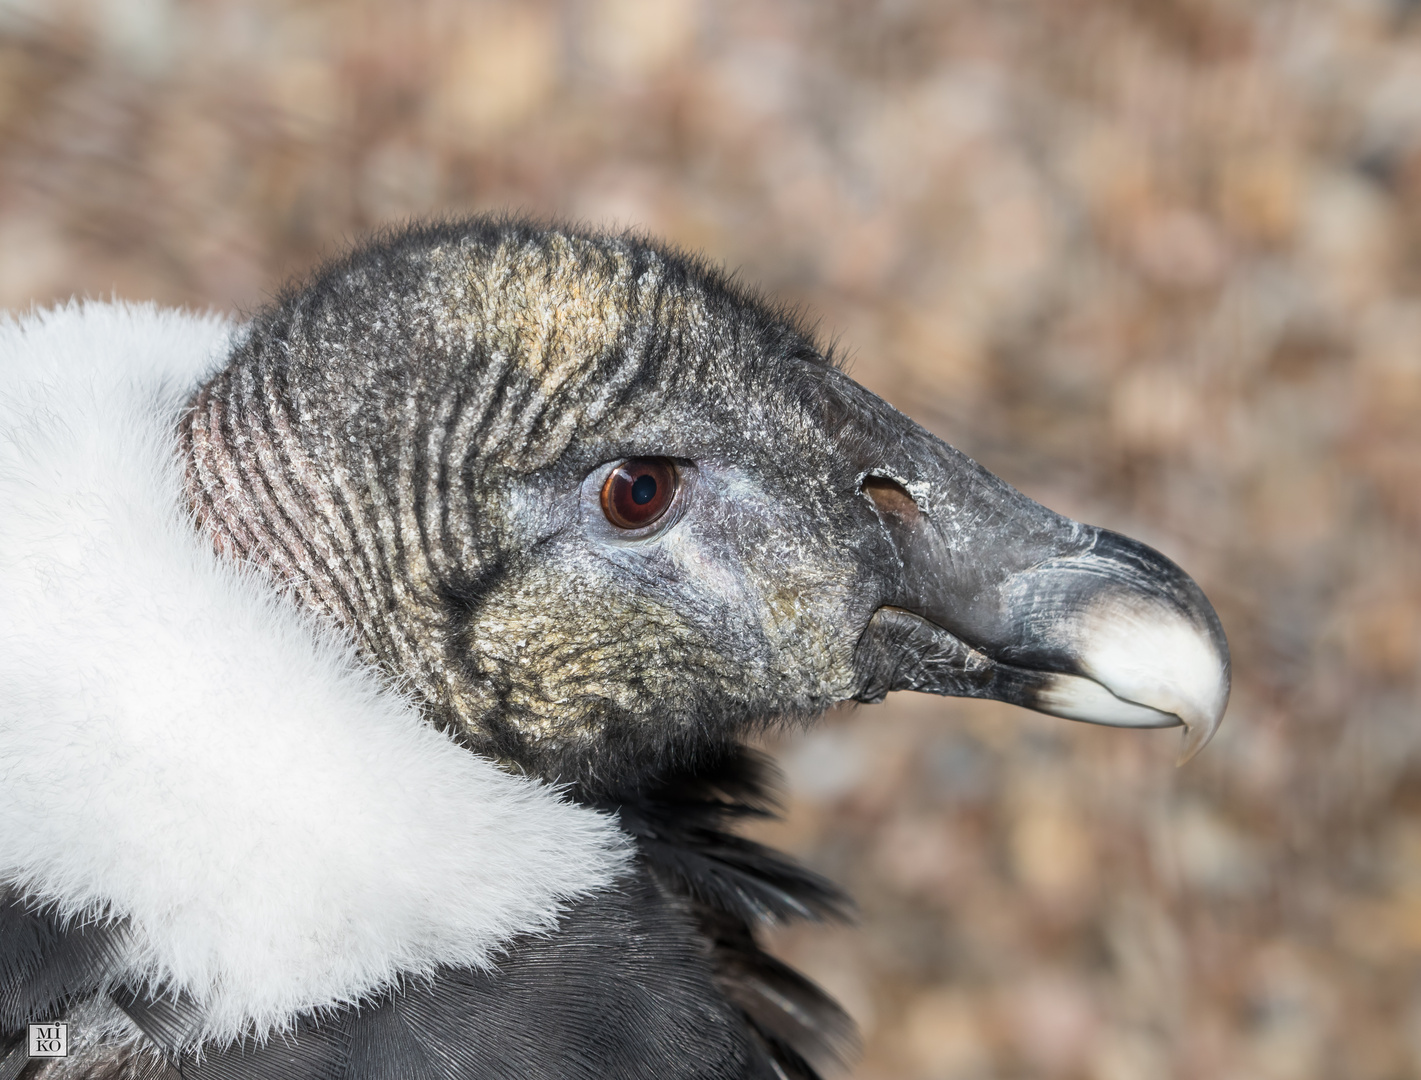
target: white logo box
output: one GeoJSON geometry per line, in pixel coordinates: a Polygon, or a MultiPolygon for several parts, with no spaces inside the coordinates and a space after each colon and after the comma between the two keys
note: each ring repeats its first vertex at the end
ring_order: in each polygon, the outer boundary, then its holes
{"type": "Polygon", "coordinates": [[[68,1056],[68,1024],[64,1023],[28,1024],[28,1058],[63,1058],[68,1056]]]}

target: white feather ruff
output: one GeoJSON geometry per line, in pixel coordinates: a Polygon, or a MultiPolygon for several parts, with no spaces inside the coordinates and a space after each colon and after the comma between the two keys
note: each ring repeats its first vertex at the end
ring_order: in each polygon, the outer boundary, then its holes
{"type": "Polygon", "coordinates": [[[194,531],[183,508],[174,428],[184,400],[224,356],[235,328],[223,319],[127,305],[85,303],[0,323],[0,878],[70,918],[126,918],[132,927],[124,977],[195,997],[207,1017],[200,1038],[217,1041],[280,1029],[299,1011],[351,1001],[440,964],[486,965],[516,933],[551,930],[567,900],[610,885],[627,860],[626,842],[612,819],[566,801],[546,786],[507,774],[421,722],[414,709],[357,662],[336,635],[304,618],[263,580],[221,561],[194,531]]]}

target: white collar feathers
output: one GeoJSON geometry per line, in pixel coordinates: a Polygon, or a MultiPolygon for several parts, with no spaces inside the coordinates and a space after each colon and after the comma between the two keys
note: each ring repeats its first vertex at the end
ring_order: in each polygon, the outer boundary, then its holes
{"type": "Polygon", "coordinates": [[[204,1011],[202,1038],[221,1041],[283,1027],[300,1011],[346,1002],[441,964],[486,966],[515,934],[552,930],[566,902],[610,884],[627,862],[627,846],[613,819],[566,801],[545,785],[508,774],[432,729],[331,631],[302,616],[263,579],[221,560],[193,529],[183,503],[175,431],[183,403],[226,354],[236,327],[220,317],[117,304],[73,304],[0,324],[0,880],[70,919],[127,919],[129,930],[121,977],[132,985],[189,995],[204,1011]]]}

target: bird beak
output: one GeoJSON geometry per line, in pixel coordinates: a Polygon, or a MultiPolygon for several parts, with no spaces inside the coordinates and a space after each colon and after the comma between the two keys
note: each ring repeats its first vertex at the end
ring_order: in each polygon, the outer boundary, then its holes
{"type": "Polygon", "coordinates": [[[999,699],[1065,718],[1121,727],[1186,727],[1181,763],[1207,744],[1221,721],[1230,692],[1228,645],[1213,607],[1192,579],[1161,553],[1119,534],[1069,520],[1034,502],[898,413],[874,408],[859,397],[855,409],[877,437],[859,443],[893,447],[888,464],[868,467],[860,477],[859,494],[869,501],[897,556],[884,597],[857,644],[858,701],[878,701],[890,690],[908,689],[948,695],[999,699]]]}

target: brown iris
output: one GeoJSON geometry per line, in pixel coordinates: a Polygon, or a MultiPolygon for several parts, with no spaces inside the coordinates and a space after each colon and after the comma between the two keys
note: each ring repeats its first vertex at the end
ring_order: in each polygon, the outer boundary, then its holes
{"type": "Polygon", "coordinates": [[[663,516],[672,503],[677,483],[677,471],[673,462],[665,458],[633,458],[620,463],[610,474],[602,487],[601,504],[606,517],[614,525],[623,529],[638,529],[653,523],[663,516]]]}

